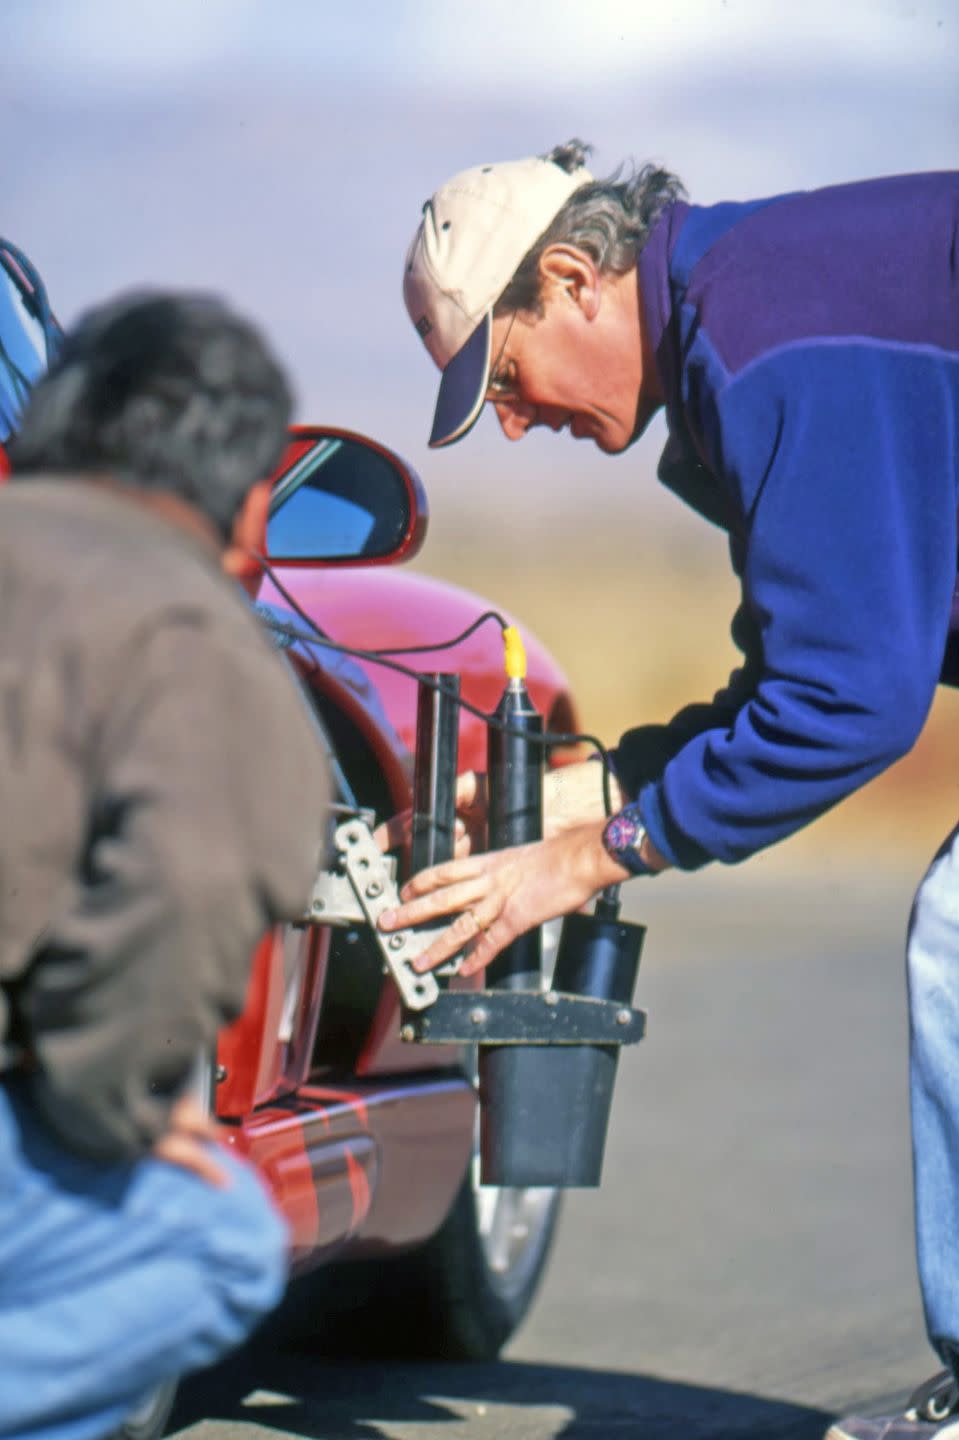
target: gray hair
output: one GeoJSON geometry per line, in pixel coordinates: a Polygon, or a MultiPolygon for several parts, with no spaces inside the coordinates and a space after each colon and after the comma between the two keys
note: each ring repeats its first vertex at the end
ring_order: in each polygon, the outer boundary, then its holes
{"type": "MultiPolygon", "coordinates": [[[[592,180],[574,192],[526,254],[493,309],[497,316],[522,311],[542,315],[540,260],[547,247],[559,243],[573,245],[591,256],[601,273],[625,274],[631,269],[664,208],[686,194],[680,179],[665,169],[649,164],[639,169],[621,167],[605,180],[592,180]]],[[[575,138],[542,156],[571,174],[584,166],[592,147],[575,138]]]]}

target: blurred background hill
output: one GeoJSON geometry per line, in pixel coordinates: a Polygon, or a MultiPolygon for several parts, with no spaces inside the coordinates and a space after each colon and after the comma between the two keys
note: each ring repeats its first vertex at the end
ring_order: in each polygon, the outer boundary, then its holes
{"type": "MultiPolygon", "coordinates": [[[[569,438],[537,435],[511,447],[486,416],[465,444],[436,455],[425,448],[437,377],[408,324],[400,298],[401,263],[423,201],[451,172],[480,162],[540,152],[575,134],[594,144],[593,170],[607,174],[628,157],[666,163],[700,202],[746,197],[900,171],[954,167],[959,153],[959,6],[952,0],[810,0],[799,6],[755,0],[487,0],[356,0],[348,6],[317,0],[124,0],[4,0],[0,87],[1,232],[24,247],[39,265],[64,322],[109,293],[136,285],[183,286],[221,291],[263,323],[296,380],[299,418],[357,428],[396,448],[420,470],[430,495],[433,528],[418,566],[482,592],[514,612],[552,648],[572,678],[587,726],[614,740],[625,726],[713,692],[736,661],[726,631],[736,600],[721,538],[655,485],[655,464],[664,434],[657,422],[628,454],[611,460],[569,438]]],[[[813,830],[775,851],[769,864],[889,863],[917,867],[957,815],[959,772],[955,696],[942,695],[916,753],[813,830]]]]}

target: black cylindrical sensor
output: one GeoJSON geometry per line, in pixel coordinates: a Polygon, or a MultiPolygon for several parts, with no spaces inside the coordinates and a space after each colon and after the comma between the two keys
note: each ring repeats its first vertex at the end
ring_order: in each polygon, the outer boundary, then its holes
{"type": "MultiPolygon", "coordinates": [[[[619,1053],[617,1045],[505,1045],[488,1049],[481,1060],[481,1183],[513,1187],[545,1186],[586,1187],[599,1185],[619,1053]]],[[[630,1007],[637,977],[644,927],[597,915],[577,913],[565,917],[553,982],[553,989],[630,1007]]]]}
{"type": "MultiPolygon", "coordinates": [[[[493,718],[496,723],[488,728],[487,772],[488,786],[488,849],[509,848],[538,840],[542,837],[542,792],[543,774],[542,717],[532,704],[524,679],[514,676],[509,679],[493,718]]],[[[487,971],[487,985],[515,989],[540,989],[541,980],[541,942],[539,928],[519,937],[491,963],[487,971]]]]}
{"type": "Polygon", "coordinates": [[[411,864],[413,873],[453,857],[455,843],[455,797],[457,769],[460,678],[457,673],[436,673],[424,674],[425,683],[419,684],[414,768],[411,864]]]}
{"type": "MultiPolygon", "coordinates": [[[[488,841],[490,850],[525,844],[541,839],[543,751],[538,739],[542,732],[542,719],[531,702],[524,680],[512,672],[488,730],[488,841]]],[[[537,1122],[521,1101],[521,1087],[526,1079],[516,1046],[479,1047],[480,1136],[482,1183],[504,1183],[498,1157],[526,1151],[531,1140],[530,1127],[537,1122]]],[[[540,931],[538,927],[514,940],[487,968],[486,985],[492,989],[540,991],[542,987],[540,931]]]]}

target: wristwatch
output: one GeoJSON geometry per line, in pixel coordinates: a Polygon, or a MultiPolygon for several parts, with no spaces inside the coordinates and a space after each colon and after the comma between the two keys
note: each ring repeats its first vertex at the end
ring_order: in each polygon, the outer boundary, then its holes
{"type": "Polygon", "coordinates": [[[633,875],[646,875],[655,873],[654,868],[642,858],[641,847],[647,833],[641,819],[638,803],[630,803],[608,820],[602,834],[602,842],[608,854],[633,875]]]}

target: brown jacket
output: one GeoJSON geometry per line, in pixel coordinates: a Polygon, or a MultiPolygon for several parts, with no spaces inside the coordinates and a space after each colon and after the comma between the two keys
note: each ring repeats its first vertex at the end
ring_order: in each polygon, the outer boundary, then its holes
{"type": "Polygon", "coordinates": [[[271,923],[302,915],[324,843],[329,795],[328,767],[305,701],[240,592],[201,545],[122,495],[70,479],[37,479],[0,490],[0,1069],[18,1063],[25,1050],[33,1057],[32,1095],[50,1125],[72,1148],[106,1160],[142,1153],[165,1128],[168,1111],[200,1049],[242,1008],[253,947],[271,923]]]}

